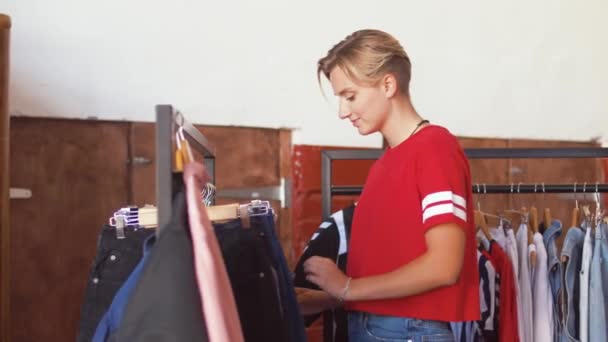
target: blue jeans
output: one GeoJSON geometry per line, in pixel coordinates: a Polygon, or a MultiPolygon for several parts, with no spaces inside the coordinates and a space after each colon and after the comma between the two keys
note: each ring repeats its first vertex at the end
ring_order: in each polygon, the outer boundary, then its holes
{"type": "Polygon", "coordinates": [[[273,260],[274,266],[277,267],[281,295],[283,302],[286,307],[286,311],[288,318],[288,334],[290,342],[305,342],[307,338],[303,318],[301,314],[297,300],[293,283],[293,277],[288,266],[285,256],[275,232],[274,215],[272,210],[268,215],[252,217],[251,220],[252,225],[258,224],[263,230],[265,238],[273,260]]]}
{"type": "Polygon", "coordinates": [[[562,342],[562,323],[561,298],[560,294],[562,289],[562,269],[558,251],[556,246],[555,241],[562,233],[562,223],[558,220],[553,220],[550,226],[543,234],[543,238],[547,251],[547,255],[549,283],[551,288],[551,293],[553,300],[553,342],[562,342]]]}
{"type": "Polygon", "coordinates": [[[606,322],[608,317],[607,313],[608,305],[608,239],[608,228],[604,223],[600,227],[596,227],[595,243],[590,272],[589,307],[589,341],[608,341],[608,326],[606,322]]]}
{"type": "Polygon", "coordinates": [[[425,320],[378,315],[359,312],[349,312],[348,319],[349,342],[374,342],[381,341],[388,342],[392,341],[411,342],[454,342],[454,338],[448,322],[425,320]]]}
{"type": "Polygon", "coordinates": [[[586,233],[581,229],[577,227],[573,227],[568,230],[562,249],[562,257],[567,257],[566,262],[562,262],[563,277],[562,280],[562,329],[562,341],[569,342],[574,342],[579,341],[580,337],[579,326],[580,312],[578,311],[580,298],[580,277],[583,242],[586,233]]]}

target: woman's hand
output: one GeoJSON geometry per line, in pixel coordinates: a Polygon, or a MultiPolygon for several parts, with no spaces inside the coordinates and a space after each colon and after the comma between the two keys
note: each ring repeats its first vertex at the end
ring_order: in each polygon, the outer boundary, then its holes
{"type": "Polygon", "coordinates": [[[320,313],[327,310],[332,309],[338,306],[339,302],[335,299],[330,296],[327,292],[318,290],[296,287],[295,291],[302,315],[312,315],[320,313]]]}
{"type": "Polygon", "coordinates": [[[337,266],[331,259],[315,256],[313,256],[304,263],[304,269],[307,275],[306,279],[315,284],[335,298],[341,298],[344,294],[345,287],[347,283],[348,278],[337,266]]]}

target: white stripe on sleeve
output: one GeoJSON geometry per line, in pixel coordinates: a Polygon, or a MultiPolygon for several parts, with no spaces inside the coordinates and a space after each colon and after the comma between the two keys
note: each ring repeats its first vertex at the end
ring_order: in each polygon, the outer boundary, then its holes
{"type": "Polygon", "coordinates": [[[423,223],[429,219],[435,216],[449,213],[453,214],[461,219],[466,222],[467,218],[466,212],[459,207],[451,203],[446,203],[444,204],[437,205],[427,208],[423,213],[423,223]]]}
{"type": "Polygon", "coordinates": [[[440,202],[445,202],[450,201],[457,205],[462,207],[465,210],[467,206],[465,198],[459,195],[455,194],[451,191],[441,191],[439,192],[431,193],[424,197],[422,201],[422,209],[423,211],[427,209],[427,207],[440,202]]]}

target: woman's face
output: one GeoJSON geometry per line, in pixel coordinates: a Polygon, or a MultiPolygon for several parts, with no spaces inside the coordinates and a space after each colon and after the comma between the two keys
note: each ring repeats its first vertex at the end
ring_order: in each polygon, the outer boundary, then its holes
{"type": "Polygon", "coordinates": [[[380,131],[385,122],[389,112],[389,100],[386,92],[381,85],[375,86],[362,85],[360,81],[356,83],[339,67],[335,67],[330,73],[330,80],[334,93],[339,98],[339,117],[342,119],[349,119],[353,125],[361,135],[366,135],[380,131]]]}

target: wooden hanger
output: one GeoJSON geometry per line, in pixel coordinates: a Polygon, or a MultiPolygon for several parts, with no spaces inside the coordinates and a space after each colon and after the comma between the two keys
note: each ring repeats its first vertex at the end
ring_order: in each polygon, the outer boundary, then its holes
{"type": "Polygon", "coordinates": [[[481,230],[484,235],[488,241],[492,241],[494,239],[493,238],[489,230],[485,217],[484,213],[478,210],[474,210],[475,225],[476,227],[481,230]]]}
{"type": "Polygon", "coordinates": [[[545,208],[544,211],[544,216],[543,214],[545,226],[548,227],[551,225],[552,219],[551,212],[549,208],[545,208]]]}
{"type": "Polygon", "coordinates": [[[538,224],[539,226],[538,219],[538,211],[536,207],[534,206],[533,205],[530,209],[530,213],[531,229],[534,233],[537,233],[538,231],[538,224]]]}
{"type": "MultiPolygon", "coordinates": [[[[488,223],[486,216],[487,214],[482,211],[481,208],[480,202],[478,199],[477,204],[477,210],[474,210],[474,214],[475,226],[480,229],[488,241],[492,241],[494,239],[493,238],[489,230],[488,223]]],[[[477,192],[480,193],[480,186],[481,185],[477,184],[477,192]]],[[[484,188],[485,190],[485,186],[484,184],[484,188]]]]}
{"type": "Polygon", "coordinates": [[[570,227],[578,227],[580,221],[579,220],[579,216],[580,214],[579,209],[578,207],[574,207],[571,214],[571,222],[570,227]]]}
{"type": "Polygon", "coordinates": [[[576,183],[574,183],[574,187],[575,205],[573,209],[572,208],[571,217],[571,222],[570,226],[573,227],[578,227],[580,222],[579,220],[580,216],[579,205],[578,200],[576,196],[576,183]]]}
{"type": "MultiPolygon", "coordinates": [[[[240,219],[242,224],[243,228],[250,228],[250,218],[253,216],[266,215],[269,211],[271,207],[269,201],[253,200],[251,202],[243,204],[234,203],[223,205],[218,205],[205,207],[210,221],[215,222],[230,221],[228,220],[240,219]]],[[[139,209],[138,216],[138,225],[147,228],[155,228],[158,226],[157,219],[157,207],[144,207],[139,209]]]]}

